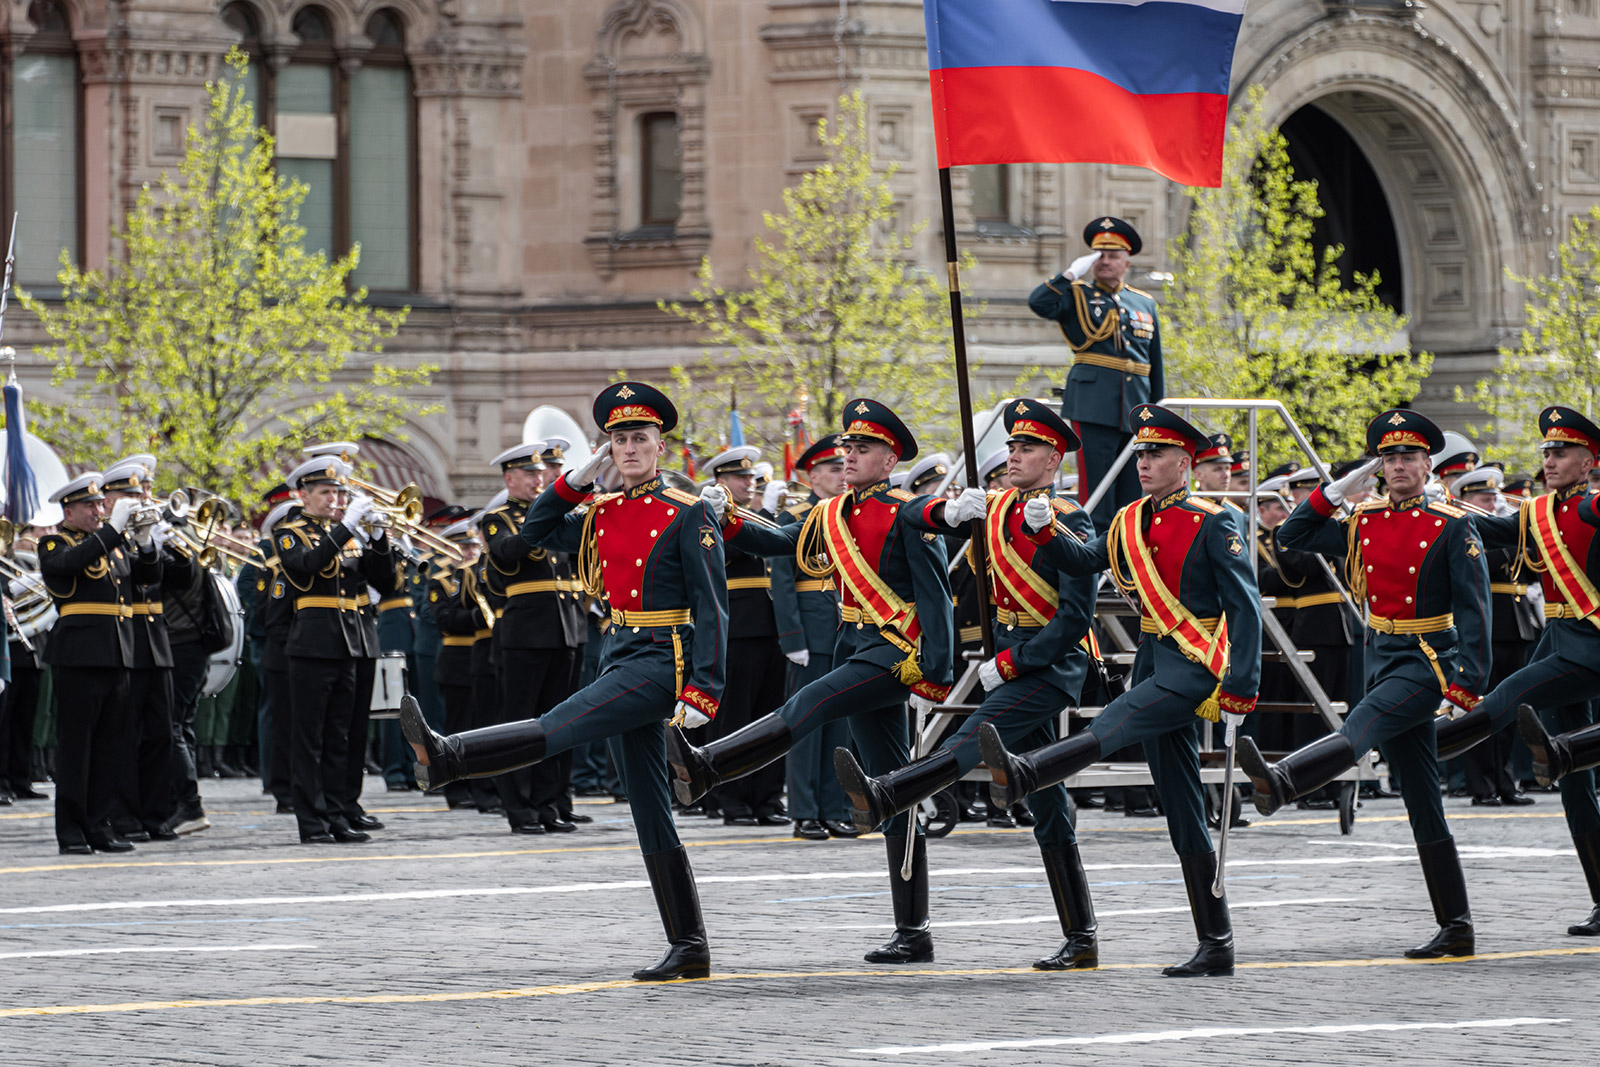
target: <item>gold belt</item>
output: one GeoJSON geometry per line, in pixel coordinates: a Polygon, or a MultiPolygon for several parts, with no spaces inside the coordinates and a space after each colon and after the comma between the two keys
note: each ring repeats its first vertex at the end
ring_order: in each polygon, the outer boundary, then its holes
{"type": "Polygon", "coordinates": [[[371,604],[369,598],[365,593],[355,598],[331,596],[311,596],[295,598],[293,610],[298,611],[309,609],[325,609],[345,611],[356,611],[371,604]]]}
{"type": "Polygon", "coordinates": [[[533,580],[515,583],[507,587],[504,595],[508,598],[526,594],[568,591],[566,584],[559,580],[549,579],[545,580],[533,580]]]}
{"type": "Polygon", "coordinates": [[[1280,608],[1305,608],[1335,604],[1339,604],[1343,598],[1338,591],[1311,594],[1303,597],[1276,597],[1276,606],[1280,608]]]}
{"type": "MultiPolygon", "coordinates": [[[[1159,634],[1159,629],[1154,618],[1143,614],[1140,619],[1140,632],[1145,633],[1159,634]]],[[[1214,633],[1217,626],[1220,622],[1220,617],[1197,618],[1199,625],[1214,633]]]]}
{"type": "Polygon", "coordinates": [[[476,643],[478,639],[476,635],[446,635],[442,637],[442,645],[446,647],[469,647],[476,643]]]}
{"type": "Polygon", "coordinates": [[[1373,629],[1386,634],[1423,634],[1440,632],[1453,628],[1455,624],[1453,614],[1410,619],[1390,619],[1374,615],[1369,618],[1369,626],[1373,629]]]}
{"type": "Polygon", "coordinates": [[[1501,582],[1491,582],[1490,591],[1494,594],[1504,594],[1518,596],[1522,596],[1527,594],[1529,586],[1521,583],[1501,582]]]}
{"type": "Polygon", "coordinates": [[[726,580],[726,587],[729,591],[743,589],[771,589],[771,580],[769,576],[761,577],[733,578],[726,580]]]}
{"type": "Polygon", "coordinates": [[[996,624],[1016,627],[1033,628],[1040,628],[1046,624],[1037,621],[1030,615],[1026,615],[1013,611],[997,608],[995,612],[996,624]]]}
{"type": "Polygon", "coordinates": [[[502,606],[494,609],[494,618],[498,620],[504,617],[505,608],[502,606]]]}
{"type": "Polygon", "coordinates": [[[77,615],[92,616],[107,616],[123,618],[132,618],[134,613],[132,606],[121,604],[99,603],[72,603],[59,606],[58,615],[64,617],[77,615]]]}
{"type": "Polygon", "coordinates": [[[795,581],[795,588],[797,592],[829,592],[835,587],[832,579],[804,579],[795,581]]]}
{"type": "Polygon", "coordinates": [[[982,628],[980,624],[961,628],[958,632],[958,642],[963,644],[980,641],[982,637],[982,628]]]}
{"type": "Polygon", "coordinates": [[[690,609],[672,609],[656,611],[629,611],[617,608],[611,608],[611,620],[614,625],[638,627],[662,627],[688,624],[693,620],[690,609]]]}
{"type": "Polygon", "coordinates": [[[131,611],[134,616],[145,615],[162,615],[164,608],[163,602],[156,601],[154,602],[137,602],[131,605],[131,611]]]}
{"type": "Polygon", "coordinates": [[[410,598],[406,596],[398,596],[380,600],[376,608],[380,614],[398,608],[411,608],[412,604],[410,598]]]}
{"type": "Polygon", "coordinates": [[[1569,604],[1564,603],[1554,604],[1547,602],[1543,606],[1544,618],[1578,618],[1578,615],[1569,604]]]}
{"type": "Polygon", "coordinates": [[[492,628],[485,628],[475,631],[473,638],[473,643],[486,639],[492,638],[492,628]]]}
{"type": "Polygon", "coordinates": [[[1108,356],[1096,353],[1082,352],[1074,356],[1073,365],[1084,364],[1116,370],[1121,372],[1149,378],[1151,371],[1150,365],[1136,360],[1120,357],[1108,356]]]}

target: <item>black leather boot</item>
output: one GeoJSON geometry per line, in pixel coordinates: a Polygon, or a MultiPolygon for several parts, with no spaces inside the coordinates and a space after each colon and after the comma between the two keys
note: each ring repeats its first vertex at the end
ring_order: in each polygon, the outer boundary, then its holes
{"type": "Polygon", "coordinates": [[[892,817],[913,807],[926,798],[955,783],[961,776],[954,753],[942,749],[878,778],[868,777],[848,748],[838,747],[834,754],[834,764],[837,777],[852,805],[851,817],[858,832],[871,832],[892,817]]]}
{"type": "Polygon", "coordinates": [[[867,953],[864,958],[868,963],[910,963],[933,962],[934,954],[929,918],[929,883],[926,838],[919,835],[916,841],[910,882],[900,878],[906,847],[906,837],[885,837],[890,869],[891,893],[896,929],[890,941],[880,948],[867,953]]]}
{"type": "Polygon", "coordinates": [[[666,752],[674,794],[680,804],[693,805],[716,785],[751,774],[786,754],[793,745],[793,737],[787,724],[778,714],[769,714],[745,727],[701,747],[693,746],[678,727],[666,730],[666,752]]]}
{"type": "Polygon", "coordinates": [[[1573,836],[1574,843],[1595,907],[1585,921],[1568,927],[1567,934],[1574,936],[1600,936],[1600,830],[1573,836]]]}
{"type": "Polygon", "coordinates": [[[1064,938],[1055,953],[1033,963],[1035,970],[1089,969],[1098,966],[1097,926],[1086,875],[1076,843],[1072,842],[1059,849],[1040,849],[1064,938]]]}
{"type": "Polygon", "coordinates": [[[1254,783],[1252,798],[1256,808],[1263,815],[1271,815],[1285,804],[1321,788],[1356,763],[1354,749],[1343,735],[1335,733],[1322,738],[1286,756],[1275,764],[1267,762],[1251,738],[1240,736],[1237,741],[1239,766],[1254,783]]]}
{"type": "Polygon", "coordinates": [[[1474,932],[1463,873],[1453,837],[1418,845],[1417,851],[1439,930],[1429,942],[1404,952],[1406,958],[1425,959],[1472,956],[1475,952],[1474,932]]]}
{"type": "Polygon", "coordinates": [[[400,721],[404,738],[412,745],[422,746],[428,757],[428,763],[415,762],[414,769],[419,788],[426,790],[465,778],[487,778],[539,762],[545,756],[545,733],[539,721],[532,719],[486,727],[447,736],[436,734],[424,720],[419,703],[409,693],[402,697],[400,721]]]}
{"type": "Polygon", "coordinates": [[[1162,973],[1169,977],[1194,977],[1231,976],[1234,972],[1234,952],[1231,919],[1225,895],[1220,898],[1212,896],[1211,888],[1216,875],[1216,853],[1209,852],[1179,858],[1199,943],[1196,953],[1186,963],[1165,968],[1162,973]]]}
{"type": "Polygon", "coordinates": [[[1441,717],[1435,720],[1437,757],[1440,762],[1456,758],[1490,737],[1493,731],[1488,710],[1479,707],[1458,718],[1441,717]]]}
{"type": "Polygon", "coordinates": [[[1008,752],[993,724],[984,724],[978,731],[980,751],[991,772],[990,798],[993,808],[1006,810],[1036,790],[1054,785],[1077,773],[1101,757],[1099,739],[1087,730],[1021,755],[1008,752]]]}
{"type": "Polygon", "coordinates": [[[634,972],[632,978],[642,981],[661,981],[686,978],[704,978],[710,975],[710,953],[695,882],[685,847],[681,846],[645,855],[644,861],[669,944],[666,954],[654,965],[634,972]]]}
{"type": "Polygon", "coordinates": [[[1531,706],[1524,704],[1518,707],[1518,726],[1520,734],[1532,753],[1534,778],[1542,785],[1550,786],[1569,773],[1589,769],[1600,764],[1600,725],[1591,726],[1578,730],[1551,736],[1545,729],[1537,713],[1531,706]]]}

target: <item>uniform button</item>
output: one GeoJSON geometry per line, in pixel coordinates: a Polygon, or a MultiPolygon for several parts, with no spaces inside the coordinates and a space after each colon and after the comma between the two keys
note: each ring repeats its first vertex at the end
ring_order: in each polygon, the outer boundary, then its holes
{"type": "Polygon", "coordinates": [[[1405,598],[1405,603],[1409,604],[1413,603],[1413,599],[1410,595],[1405,598]]]}
{"type": "Polygon", "coordinates": [[[1443,525],[1442,519],[1435,521],[1436,528],[1443,525]]]}
{"type": "Polygon", "coordinates": [[[658,531],[653,529],[652,528],[649,535],[652,539],[658,537],[658,531]]]}
{"type": "Polygon", "coordinates": [[[1370,544],[1370,539],[1363,538],[1362,543],[1364,546],[1370,544]]]}
{"type": "Polygon", "coordinates": [[[609,565],[609,561],[602,561],[602,566],[603,568],[608,566],[609,565]]]}
{"type": "Polygon", "coordinates": [[[1375,604],[1379,598],[1375,595],[1370,596],[1370,601],[1375,604]]]}
{"type": "Polygon", "coordinates": [[[857,517],[860,513],[860,509],[859,508],[855,508],[854,510],[853,508],[853,515],[857,515],[857,517]]]}
{"type": "Polygon", "coordinates": [[[1413,566],[1408,568],[1408,572],[1411,574],[1416,574],[1416,568],[1417,567],[1413,566]]]}
{"type": "Polygon", "coordinates": [[[669,507],[666,512],[669,517],[674,515],[676,509],[669,507]]]}
{"type": "Polygon", "coordinates": [[[1387,518],[1391,516],[1391,512],[1387,509],[1382,513],[1382,517],[1387,518]]]}
{"type": "Polygon", "coordinates": [[[1562,513],[1566,513],[1568,509],[1568,505],[1562,505],[1561,510],[1562,513]]]}
{"type": "Polygon", "coordinates": [[[636,566],[642,566],[642,559],[636,559],[636,566]]]}
{"type": "Polygon", "coordinates": [[[600,528],[597,535],[602,536],[606,532],[604,528],[600,528]]]}
{"type": "Polygon", "coordinates": [[[1420,509],[1414,509],[1412,513],[1413,517],[1420,517],[1421,513],[1420,509]]]}
{"type": "Polygon", "coordinates": [[[632,630],[633,633],[639,633],[640,631],[640,627],[633,627],[632,630]]]}
{"type": "Polygon", "coordinates": [[[1202,517],[1200,515],[1196,515],[1193,517],[1193,521],[1198,524],[1202,521],[1202,517]]]}
{"type": "Polygon", "coordinates": [[[1366,516],[1361,519],[1361,524],[1365,525],[1370,521],[1366,516]]]}
{"type": "Polygon", "coordinates": [[[859,629],[863,628],[864,623],[858,622],[856,624],[856,628],[859,629]]]}
{"type": "Polygon", "coordinates": [[[633,598],[639,598],[639,591],[635,589],[631,591],[630,596],[633,598]]]}
{"type": "Polygon", "coordinates": [[[1428,542],[1424,540],[1424,541],[1419,542],[1419,547],[1424,548],[1428,547],[1428,542]]]}
{"type": "Polygon", "coordinates": [[[653,497],[647,496],[642,499],[645,504],[650,504],[654,502],[653,497]]]}
{"type": "Polygon", "coordinates": [[[1160,524],[1162,520],[1160,516],[1156,516],[1154,519],[1154,524],[1160,524]]]}
{"type": "Polygon", "coordinates": [[[1374,566],[1369,564],[1366,569],[1369,573],[1374,571],[1374,566]]]}

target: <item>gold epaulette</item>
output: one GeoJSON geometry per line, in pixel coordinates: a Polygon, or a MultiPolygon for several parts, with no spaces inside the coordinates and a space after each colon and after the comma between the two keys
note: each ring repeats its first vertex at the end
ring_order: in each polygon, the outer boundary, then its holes
{"type": "Polygon", "coordinates": [[[797,519],[803,519],[816,504],[811,501],[801,501],[787,508],[783,509],[785,513],[797,519]]]}
{"type": "Polygon", "coordinates": [[[1187,499],[1186,503],[1190,504],[1204,511],[1214,515],[1221,514],[1223,510],[1223,506],[1205,498],[1192,496],[1187,499]]]}
{"type": "Polygon", "coordinates": [[[1361,503],[1355,506],[1353,511],[1358,514],[1364,512],[1368,512],[1381,510],[1389,506],[1387,497],[1379,497],[1361,503]]]}
{"type": "Polygon", "coordinates": [[[897,488],[889,490],[887,495],[903,502],[908,502],[916,498],[906,490],[897,488]]]}
{"type": "Polygon", "coordinates": [[[1145,291],[1124,283],[1122,287],[1123,290],[1147,297],[1147,298],[1154,299],[1149,292],[1145,291]]]}
{"type": "Polygon", "coordinates": [[[1081,510],[1081,507],[1074,501],[1060,497],[1056,497],[1052,499],[1052,504],[1057,511],[1063,514],[1072,514],[1081,510]]]}
{"type": "Polygon", "coordinates": [[[1430,509],[1451,518],[1462,518],[1467,516],[1468,512],[1459,505],[1447,503],[1442,501],[1433,501],[1428,505],[1430,509]]]}
{"type": "Polygon", "coordinates": [[[592,497],[586,502],[587,506],[593,507],[611,502],[615,500],[621,499],[624,495],[621,491],[598,494],[592,497]]]}
{"type": "Polygon", "coordinates": [[[700,503],[701,499],[698,495],[670,486],[665,488],[660,492],[661,496],[674,500],[683,505],[690,506],[700,503]]]}

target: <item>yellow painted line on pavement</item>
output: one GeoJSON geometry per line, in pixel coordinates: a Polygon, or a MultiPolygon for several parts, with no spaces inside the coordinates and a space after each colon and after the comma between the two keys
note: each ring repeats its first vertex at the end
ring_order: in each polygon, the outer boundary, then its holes
{"type": "Polygon", "coordinates": [[[27,820],[53,818],[54,814],[53,810],[49,811],[0,814],[0,820],[27,820]]]}
{"type": "MultiPolygon", "coordinates": [[[[533,987],[429,993],[401,993],[339,996],[280,996],[162,1001],[141,1001],[106,1004],[49,1005],[0,1009],[0,1018],[7,1018],[215,1008],[347,1004],[395,1004],[438,1003],[564,996],[625,989],[735,982],[828,978],[930,978],[1020,976],[1057,980],[1090,975],[1091,971],[1040,972],[1031,968],[793,971],[715,974],[704,979],[683,979],[666,982],[638,982],[630,979],[573,983],[533,987]]],[[[1506,960],[1590,955],[1600,953],[1600,947],[1525,950],[1432,960],[1396,958],[1247,962],[1236,965],[1236,971],[1314,968],[1359,968],[1426,965],[1465,965],[1506,960]]],[[[1151,970],[1166,966],[1159,963],[1100,964],[1098,971],[1151,970]]]]}

